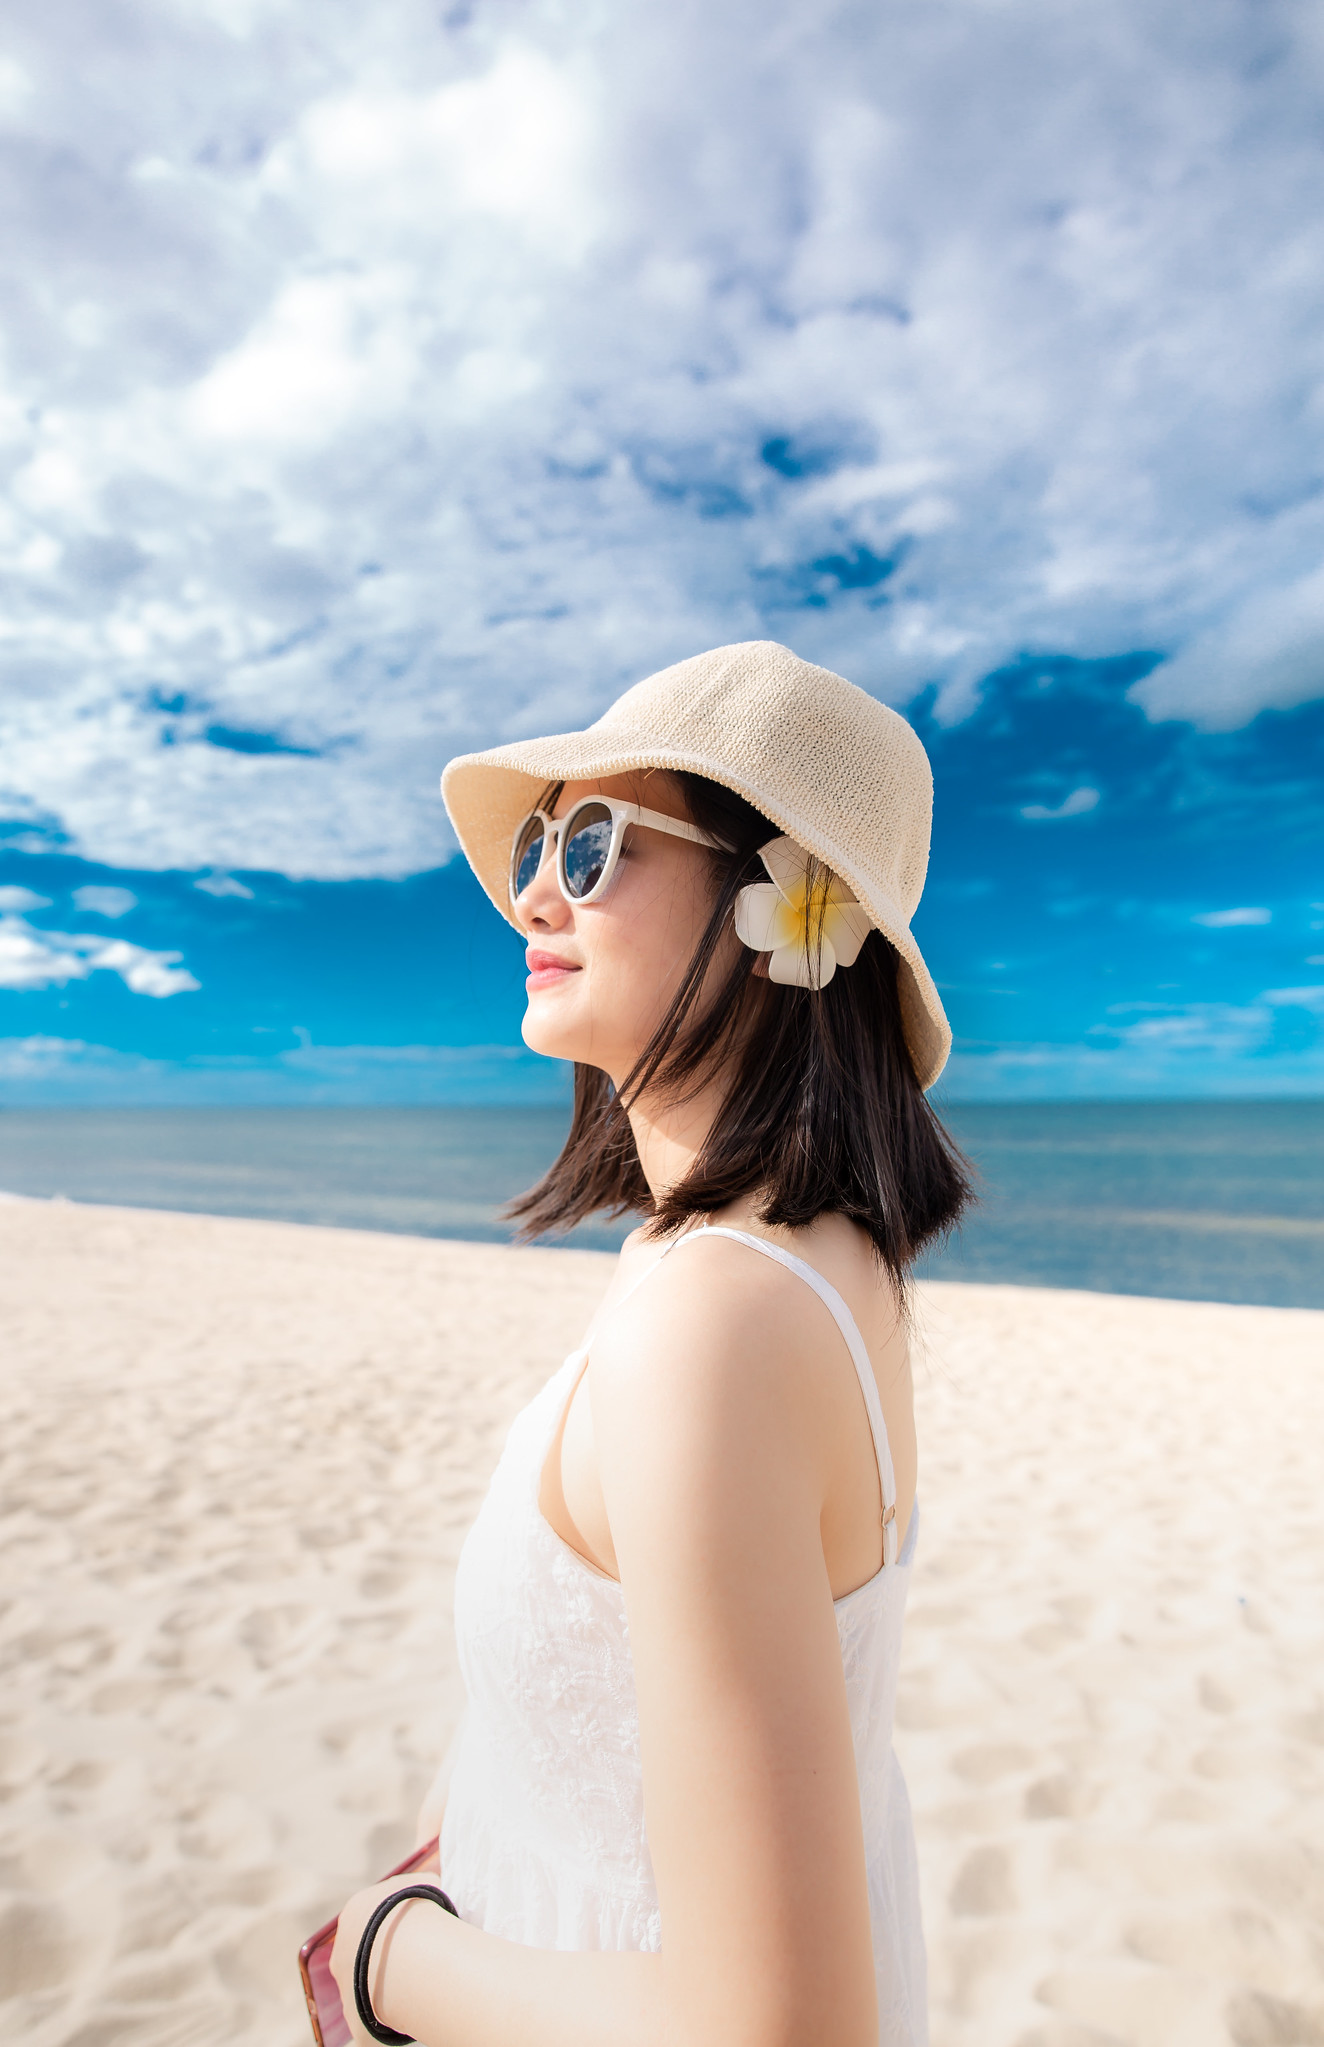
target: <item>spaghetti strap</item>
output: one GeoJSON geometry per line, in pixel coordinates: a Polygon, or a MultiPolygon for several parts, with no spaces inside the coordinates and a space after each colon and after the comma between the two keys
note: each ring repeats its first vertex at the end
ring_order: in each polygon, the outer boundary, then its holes
{"type": "Polygon", "coordinates": [[[761,1237],[729,1227],[707,1224],[671,1241],[666,1250],[695,1238],[724,1236],[749,1246],[796,1274],[817,1294],[834,1318],[849,1351],[863,1395],[874,1445],[882,1498],[883,1566],[894,1565],[898,1554],[895,1475],[888,1434],[870,1358],[852,1313],[838,1290],[806,1261],[761,1237]]]}

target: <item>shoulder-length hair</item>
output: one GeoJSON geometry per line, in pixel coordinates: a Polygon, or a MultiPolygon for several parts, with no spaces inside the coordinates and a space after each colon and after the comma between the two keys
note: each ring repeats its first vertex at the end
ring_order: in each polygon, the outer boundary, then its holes
{"type": "Polygon", "coordinates": [[[929,1242],[953,1229],[972,1193],[968,1166],[930,1105],[916,1077],[904,1036],[897,982],[898,954],[883,934],[873,929],[854,963],[817,991],[772,983],[755,970],[759,956],[740,944],[715,987],[710,977],[740,889],[767,876],[757,853],[778,831],[760,811],[724,786],[689,772],[675,773],[690,820],[722,843],[710,854],[714,884],[711,912],[674,999],[618,1092],[600,1069],[576,1063],[572,1123],[561,1153],[542,1180],[506,1209],[524,1239],[565,1231],[595,1213],[642,1213],[650,1236],[665,1236],[747,1194],[758,1194],[757,1217],[767,1224],[801,1228],[827,1212],[844,1214],[867,1230],[880,1260],[903,1293],[910,1265],[929,1242]],[[654,1200],[643,1174],[627,1112],[628,1103],[648,1093],[683,1102],[717,1073],[728,1076],[721,1104],[690,1173],[654,1200]]]}

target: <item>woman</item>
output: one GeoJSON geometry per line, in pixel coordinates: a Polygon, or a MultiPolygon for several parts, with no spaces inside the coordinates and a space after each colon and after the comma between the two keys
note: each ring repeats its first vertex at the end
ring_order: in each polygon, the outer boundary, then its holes
{"type": "MultiPolygon", "coordinates": [[[[932,781],[920,742],[897,714],[777,645],[757,642],[704,654],[637,685],[587,731],[454,760],[442,783],[460,842],[493,901],[528,940],[527,1044],[575,1065],[575,1117],[561,1158],[515,1210],[531,1235],[603,1210],[643,1212],[589,1336],[516,1422],[458,1568],[454,1611],[469,1705],[441,1827],[440,1872],[459,1919],[418,1898],[391,1908],[363,1953],[363,2011],[376,2033],[455,2047],[914,2047],[926,2038],[923,1955],[910,1809],[890,1742],[902,1614],[916,1537],[916,1453],[905,1317],[906,1274],[920,1247],[954,1222],[968,1193],[962,1163],[924,1099],[951,1042],[940,1002],[909,930],[927,863],[932,781]]],[[[350,2011],[359,1936],[400,1879],[357,1895],[343,1914],[334,1964],[350,2011]]]]}

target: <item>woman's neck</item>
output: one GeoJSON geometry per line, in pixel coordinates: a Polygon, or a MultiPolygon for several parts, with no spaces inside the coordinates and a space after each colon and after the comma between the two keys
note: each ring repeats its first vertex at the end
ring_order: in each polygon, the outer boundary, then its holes
{"type": "Polygon", "coordinates": [[[655,1199],[685,1179],[691,1172],[707,1138],[720,1103],[719,1092],[711,1086],[685,1102],[660,1103],[646,1098],[632,1105],[628,1112],[644,1177],[655,1199]]]}

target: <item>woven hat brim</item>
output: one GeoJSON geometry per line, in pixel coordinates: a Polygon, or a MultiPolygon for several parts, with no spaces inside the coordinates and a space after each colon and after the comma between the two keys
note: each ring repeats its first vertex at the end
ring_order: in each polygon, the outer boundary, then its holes
{"type": "Polygon", "coordinates": [[[864,907],[874,925],[894,944],[901,961],[898,984],[903,1026],[916,1075],[925,1091],[939,1078],[951,1050],[951,1032],[940,997],[900,907],[881,892],[842,846],[831,844],[811,820],[784,808],[725,764],[686,749],[661,745],[643,749],[608,730],[592,730],[525,741],[454,758],[442,773],[442,794],[460,845],[488,897],[506,921],[519,930],[507,893],[513,832],[551,782],[592,781],[649,769],[693,772],[726,786],[747,800],[781,830],[843,877],[864,907]]]}

